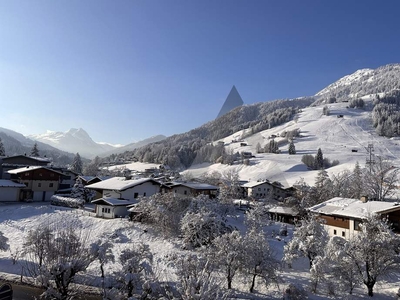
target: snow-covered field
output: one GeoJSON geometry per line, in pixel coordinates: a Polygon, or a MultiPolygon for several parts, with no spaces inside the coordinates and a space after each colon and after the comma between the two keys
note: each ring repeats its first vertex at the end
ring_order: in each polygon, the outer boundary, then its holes
{"type": "MultiPolygon", "coordinates": [[[[48,204],[38,203],[28,204],[4,204],[0,206],[0,229],[9,240],[10,251],[0,252],[0,274],[2,278],[10,280],[19,280],[24,259],[22,254],[18,259],[16,264],[12,264],[11,254],[15,254],[23,249],[24,239],[30,229],[36,228],[41,223],[59,219],[68,220],[73,220],[90,233],[88,243],[94,242],[98,239],[105,239],[114,243],[113,252],[116,258],[122,250],[137,242],[141,241],[149,245],[154,257],[154,268],[160,280],[165,281],[175,281],[176,277],[173,269],[169,263],[169,258],[174,253],[181,252],[181,241],[177,239],[167,240],[160,236],[149,227],[142,224],[130,222],[125,219],[116,219],[110,220],[93,217],[87,211],[55,207],[48,204]]],[[[273,285],[268,289],[256,285],[257,293],[251,294],[247,292],[248,282],[238,279],[234,280],[234,286],[236,297],[240,299],[281,299],[284,288],[290,283],[296,283],[308,289],[309,281],[308,262],[304,260],[298,260],[293,265],[293,269],[284,268],[280,273],[282,280],[278,287],[273,285]]],[[[282,257],[284,243],[292,237],[293,228],[289,226],[289,235],[281,240],[275,239],[281,225],[279,222],[266,227],[270,244],[278,259],[282,257]]],[[[374,298],[379,299],[394,299],[397,291],[400,278],[400,273],[398,278],[391,278],[390,282],[382,281],[376,284],[374,298]]],[[[99,266],[95,261],[89,268],[86,274],[80,277],[80,281],[86,285],[99,286],[100,282],[99,266]]],[[[105,268],[106,276],[121,268],[117,259],[115,263],[108,263],[105,268]]],[[[363,286],[356,289],[352,299],[367,299],[366,291],[363,286]]],[[[309,293],[309,299],[335,299],[335,297],[324,294],[322,284],[321,293],[316,295],[309,293]]],[[[232,225],[243,229],[243,214],[238,212],[238,217],[232,220],[232,225]]],[[[25,277],[23,281],[29,281],[25,277]]]]}

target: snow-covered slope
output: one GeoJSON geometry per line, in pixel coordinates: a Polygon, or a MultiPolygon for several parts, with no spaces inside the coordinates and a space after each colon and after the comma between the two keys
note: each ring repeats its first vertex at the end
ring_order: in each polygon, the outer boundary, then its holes
{"type": "Polygon", "coordinates": [[[73,128],[66,132],[62,132],[48,131],[46,133],[37,135],[30,135],[29,138],[48,144],[61,150],[73,153],[79,152],[80,155],[87,158],[92,158],[100,154],[108,151],[112,149],[116,149],[117,147],[109,144],[103,143],[95,143],[92,139],[84,129],[81,128],[77,129],[73,128]]]}
{"type": "Polygon", "coordinates": [[[340,101],[347,100],[373,94],[386,93],[400,88],[400,64],[390,64],[388,65],[382,66],[376,69],[364,69],[358,70],[352,74],[346,76],[331,84],[316,94],[322,100],[333,97],[340,101]]]}
{"type": "MultiPolygon", "coordinates": [[[[290,186],[302,178],[312,186],[318,171],[310,170],[301,162],[303,154],[315,155],[320,147],[325,158],[340,161],[339,165],[327,169],[329,174],[336,174],[346,169],[353,169],[357,161],[363,166],[368,156],[367,147],[370,142],[374,147],[374,154],[391,160],[392,165],[400,166],[400,141],[378,136],[375,132],[370,117],[371,112],[366,110],[346,108],[347,103],[328,104],[330,111],[330,115],[326,116],[322,114],[323,105],[304,109],[294,120],[274,128],[257,133],[245,139],[247,146],[240,146],[240,143],[232,143],[232,140],[240,139],[242,131],[220,140],[225,142],[226,151],[240,152],[245,151],[252,152],[256,157],[249,160],[251,164],[247,166],[238,162],[233,165],[213,164],[194,165],[184,172],[189,172],[195,177],[214,171],[222,173],[232,170],[237,171],[242,180],[259,180],[266,179],[280,182],[286,186],[290,186]],[[288,155],[288,143],[280,146],[281,154],[256,153],[256,147],[259,142],[262,147],[269,143],[271,134],[279,136],[283,131],[288,131],[299,129],[302,136],[295,139],[296,155],[288,155]]],[[[277,136],[276,141],[281,141],[284,139],[277,136]]]]}

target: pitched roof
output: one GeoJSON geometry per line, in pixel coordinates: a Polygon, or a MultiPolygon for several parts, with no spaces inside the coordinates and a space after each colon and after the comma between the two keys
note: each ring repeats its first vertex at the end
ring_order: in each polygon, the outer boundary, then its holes
{"type": "Polygon", "coordinates": [[[271,185],[273,184],[267,181],[251,181],[249,182],[248,182],[242,185],[242,187],[252,188],[260,185],[265,184],[271,185]]]}
{"type": "Polygon", "coordinates": [[[86,188],[92,189],[109,190],[113,190],[122,191],[150,181],[157,184],[161,184],[156,181],[150,178],[127,179],[125,177],[113,177],[109,179],[108,179],[92,184],[86,186],[86,188]]]}
{"type": "Polygon", "coordinates": [[[368,214],[375,213],[380,214],[392,211],[393,210],[400,210],[400,206],[398,202],[373,201],[363,202],[357,199],[336,197],[329,200],[309,208],[310,212],[322,214],[327,215],[342,216],[355,218],[359,218],[361,219],[367,217],[368,214]]]}
{"type": "Polygon", "coordinates": [[[163,184],[171,188],[179,186],[185,186],[192,189],[199,190],[218,190],[219,188],[219,187],[212,185],[204,183],[192,182],[171,182],[168,184],[169,183],[163,184]]]}
{"type": "Polygon", "coordinates": [[[290,207],[277,206],[270,208],[268,211],[271,213],[285,214],[286,215],[296,216],[300,213],[299,212],[297,209],[290,207]]]}
{"type": "Polygon", "coordinates": [[[112,198],[100,198],[98,199],[93,200],[90,202],[96,204],[101,205],[120,206],[126,206],[131,205],[137,203],[129,200],[112,198]]]}
{"type": "Polygon", "coordinates": [[[26,166],[26,167],[15,169],[14,169],[7,171],[10,174],[17,174],[22,173],[39,169],[45,169],[55,173],[57,173],[61,175],[65,175],[63,173],[52,169],[44,166],[26,166]]]}
{"type": "Polygon", "coordinates": [[[24,184],[17,183],[10,180],[0,179],[0,187],[5,187],[22,188],[26,188],[26,185],[24,184]]]}

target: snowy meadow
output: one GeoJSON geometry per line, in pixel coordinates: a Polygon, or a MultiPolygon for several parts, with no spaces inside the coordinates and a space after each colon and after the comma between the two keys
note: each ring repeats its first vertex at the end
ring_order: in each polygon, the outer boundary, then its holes
{"type": "MultiPolygon", "coordinates": [[[[203,294],[199,299],[210,299],[211,295],[225,298],[248,299],[282,299],[284,292],[292,284],[303,289],[308,299],[335,299],[339,298],[364,299],[369,298],[363,285],[356,286],[351,297],[338,291],[329,291],[329,282],[322,280],[316,293],[312,293],[308,258],[300,258],[293,261],[291,268],[282,262],[284,247],[293,237],[293,226],[269,221],[259,229],[267,243],[264,247],[270,249],[269,255],[273,255],[276,270],[274,274],[266,273],[271,280],[268,285],[262,277],[257,277],[253,293],[248,292],[253,278],[245,272],[245,268],[239,268],[232,280],[232,289],[228,290],[224,268],[219,268],[210,278],[207,266],[202,264],[198,257],[205,257],[206,247],[194,247],[190,249],[184,244],[185,236],[176,237],[162,233],[157,227],[123,219],[114,219],[110,220],[98,218],[86,210],[57,207],[44,203],[32,203],[28,204],[5,204],[0,206],[0,230],[8,240],[9,250],[0,252],[0,272],[3,279],[11,281],[22,281],[26,283],[39,284],[41,279],[32,279],[27,271],[27,261],[30,256],[23,252],[30,231],[46,224],[56,223],[61,221],[80,234],[87,247],[100,240],[111,244],[109,253],[115,258],[103,261],[104,285],[109,292],[108,299],[126,299],[126,297],[112,293],[111,286],[117,286],[120,273],[129,262],[120,258],[129,249],[134,249],[136,245],[148,245],[147,251],[151,254],[151,258],[145,261],[151,265],[151,272],[145,273],[149,276],[143,281],[154,289],[167,286],[181,289],[180,299],[196,299],[182,292],[182,288],[191,284],[182,282],[182,265],[194,267],[193,261],[197,261],[197,274],[191,274],[204,283],[208,283],[208,287],[201,286],[203,294]],[[287,228],[287,235],[281,234],[282,228],[287,228]],[[184,256],[188,261],[178,259],[184,256]],[[156,287],[153,282],[159,283],[156,287]]],[[[97,259],[90,262],[85,272],[79,272],[75,278],[74,282],[81,285],[78,290],[82,293],[102,293],[101,261],[97,259]]],[[[379,280],[375,287],[374,299],[395,299],[400,275],[379,280]]],[[[232,228],[243,234],[251,225],[243,210],[233,210],[226,223],[232,228]]],[[[251,240],[246,240],[248,251],[255,248],[251,240]]],[[[171,299],[176,296],[167,293],[165,297],[171,299]]],[[[255,241],[258,237],[256,232],[251,238],[255,241]]],[[[233,240],[232,247],[236,244],[233,240]]]]}

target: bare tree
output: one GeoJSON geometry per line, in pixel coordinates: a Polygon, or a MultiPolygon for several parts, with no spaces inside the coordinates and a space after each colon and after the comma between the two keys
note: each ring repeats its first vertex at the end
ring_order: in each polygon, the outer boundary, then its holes
{"type": "Polygon", "coordinates": [[[71,284],[75,282],[76,275],[85,271],[94,258],[90,255],[90,251],[86,247],[89,233],[83,231],[75,221],[68,219],[61,220],[46,224],[41,224],[35,229],[31,231],[26,242],[28,256],[31,260],[28,264],[28,268],[32,275],[36,275],[46,289],[46,291],[42,294],[42,298],[60,299],[65,300],[74,298],[78,292],[76,289],[71,287],[71,284]]]}
{"type": "Polygon", "coordinates": [[[108,262],[114,262],[115,258],[112,252],[112,250],[113,244],[107,241],[103,241],[99,240],[91,244],[91,255],[99,261],[100,265],[101,274],[102,282],[102,286],[103,294],[105,294],[105,282],[104,265],[108,262]]]}
{"type": "Polygon", "coordinates": [[[0,250],[5,251],[9,249],[8,240],[8,238],[4,236],[4,235],[1,231],[0,234],[0,250]]]}
{"type": "Polygon", "coordinates": [[[370,194],[372,198],[378,201],[383,201],[392,195],[397,187],[398,181],[399,169],[390,165],[389,161],[385,160],[381,157],[377,157],[375,162],[371,168],[371,172],[365,172],[364,182],[366,190],[370,194]]]}

